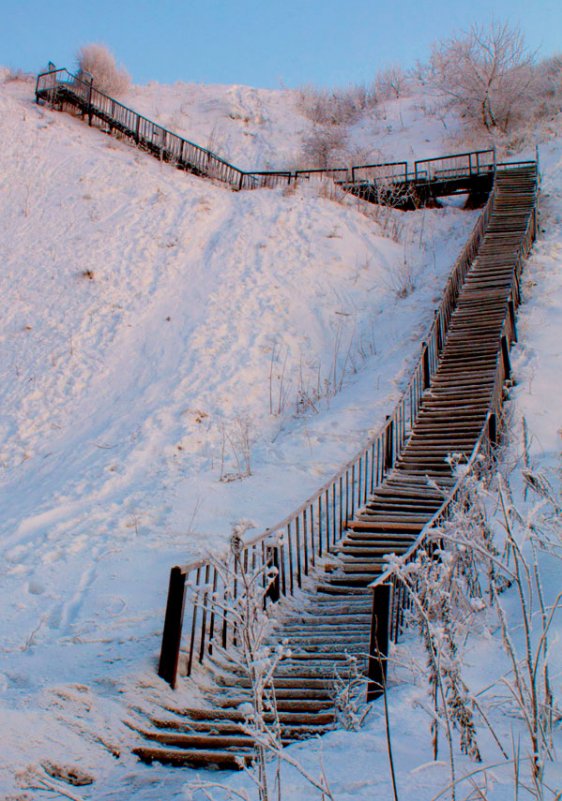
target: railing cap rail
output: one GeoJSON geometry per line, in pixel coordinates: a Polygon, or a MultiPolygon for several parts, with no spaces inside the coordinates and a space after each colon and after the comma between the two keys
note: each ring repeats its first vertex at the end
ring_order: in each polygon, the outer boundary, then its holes
{"type": "Polygon", "coordinates": [[[449,160],[455,158],[463,158],[468,156],[488,154],[490,153],[495,155],[495,148],[489,148],[487,149],[470,151],[459,153],[447,154],[447,155],[415,160],[414,165],[440,161],[449,160]]]}

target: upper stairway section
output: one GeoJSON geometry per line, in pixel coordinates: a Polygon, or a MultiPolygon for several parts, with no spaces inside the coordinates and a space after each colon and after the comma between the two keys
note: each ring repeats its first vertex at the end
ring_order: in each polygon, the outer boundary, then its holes
{"type": "Polygon", "coordinates": [[[482,150],[416,161],[412,166],[405,161],[351,166],[347,168],[319,169],[288,171],[245,171],[231,164],[216,154],[168,130],[138,113],[96,88],[93,82],[71,73],[64,68],[40,74],[36,83],[36,100],[60,109],[73,111],[110,134],[119,133],[156,157],[180,169],[224,183],[234,190],[270,188],[319,179],[332,180],[344,190],[367,201],[405,209],[416,208],[445,195],[468,194],[471,207],[483,205],[491,190],[497,165],[494,150],[482,150]]]}

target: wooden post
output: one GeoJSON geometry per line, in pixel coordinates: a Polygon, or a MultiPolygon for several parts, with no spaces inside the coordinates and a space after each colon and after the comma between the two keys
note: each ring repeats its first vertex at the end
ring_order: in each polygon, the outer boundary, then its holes
{"type": "Polygon", "coordinates": [[[516,323],[515,314],[515,306],[514,301],[511,297],[508,302],[508,311],[511,325],[512,333],[511,342],[518,342],[517,335],[516,323]]]}
{"type": "Polygon", "coordinates": [[[373,587],[373,600],[368,668],[367,702],[377,699],[383,694],[386,681],[389,638],[390,608],[391,586],[384,584],[373,587]]]}
{"type": "Polygon", "coordinates": [[[509,344],[506,336],[502,334],[501,341],[501,353],[505,379],[503,380],[508,380],[511,376],[511,367],[509,353],[509,344]]]}
{"type": "Polygon", "coordinates": [[[158,674],[162,678],[174,689],[176,685],[182,631],[185,600],[185,590],[186,574],[181,567],[176,566],[171,569],[167,602],[158,674]]]}
{"type": "Polygon", "coordinates": [[[94,81],[93,74],[90,77],[89,89],[88,102],[88,120],[89,126],[93,126],[92,125],[93,112],[92,105],[93,79],[94,81]]]}
{"type": "Polygon", "coordinates": [[[436,332],[436,345],[437,353],[440,354],[442,350],[443,346],[442,328],[442,324],[439,313],[438,309],[435,310],[436,332]]]}
{"type": "Polygon", "coordinates": [[[495,449],[498,444],[497,417],[495,412],[492,412],[489,417],[488,428],[488,437],[490,444],[491,448],[495,449]]]}
{"type": "Polygon", "coordinates": [[[385,431],[385,450],[384,465],[385,471],[392,468],[394,461],[393,435],[394,431],[394,422],[388,415],[386,416],[387,424],[385,431]]]}
{"type": "Polygon", "coordinates": [[[430,387],[430,374],[429,351],[428,345],[425,341],[422,344],[423,352],[422,350],[423,373],[423,389],[425,390],[430,387]]]}
{"type": "Polygon", "coordinates": [[[267,561],[269,566],[276,568],[277,572],[275,576],[271,581],[266,592],[265,600],[270,600],[273,604],[279,600],[281,594],[280,589],[280,559],[279,546],[267,546],[267,561]]]}

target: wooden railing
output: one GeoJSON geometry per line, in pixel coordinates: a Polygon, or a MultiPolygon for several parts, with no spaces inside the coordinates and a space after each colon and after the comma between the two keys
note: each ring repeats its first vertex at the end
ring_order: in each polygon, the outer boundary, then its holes
{"type": "MultiPolygon", "coordinates": [[[[405,161],[351,166],[347,168],[335,168],[276,171],[244,171],[210,151],[172,132],[143,116],[96,88],[93,82],[63,69],[38,74],[35,93],[37,101],[43,100],[54,105],[71,103],[81,110],[92,126],[95,119],[110,129],[115,129],[141,147],[182,169],[223,182],[235,190],[247,190],[291,185],[297,182],[324,179],[332,180],[346,189],[354,187],[381,186],[385,189],[393,185],[402,187],[454,176],[460,178],[486,174],[495,169],[495,155],[493,150],[456,154],[415,162],[412,171],[405,161]]],[[[380,195],[381,203],[386,195],[383,191],[380,195]]]]}
{"type": "MultiPolygon", "coordinates": [[[[477,466],[488,465],[494,456],[498,444],[500,423],[502,419],[503,389],[505,382],[512,374],[509,354],[511,345],[517,341],[515,312],[520,302],[520,284],[523,262],[530,250],[536,235],[537,217],[535,203],[514,265],[514,275],[506,315],[498,341],[495,381],[486,420],[462,476],[457,481],[441,507],[424,527],[408,551],[399,558],[398,565],[402,567],[415,560],[422,551],[433,554],[434,546],[431,540],[431,533],[455,513],[455,504],[467,475],[471,474],[477,466]]],[[[399,572],[394,565],[380,575],[370,586],[372,593],[372,616],[368,668],[367,700],[370,701],[380,696],[384,690],[390,642],[397,642],[410,606],[409,588],[399,579],[399,572]]],[[[535,165],[536,162],[527,161],[497,165],[503,170],[535,165]]]]}
{"type": "MultiPolygon", "coordinates": [[[[272,601],[295,594],[322,557],[326,556],[341,539],[346,529],[346,523],[382,482],[401,453],[418,416],[424,390],[428,388],[434,375],[460,289],[487,229],[493,197],[492,193],[451,272],[439,307],[435,312],[434,320],[422,344],[421,353],[409,382],[394,410],[378,433],[370,439],[364,448],[308,500],[278,524],[244,543],[241,563],[254,569],[268,564],[277,568],[277,578],[269,595],[272,601]]],[[[189,676],[195,663],[203,663],[213,650],[213,642],[219,642],[224,649],[232,642],[234,631],[224,611],[222,599],[227,591],[220,573],[212,560],[199,560],[184,566],[175,566],[171,570],[158,674],[174,687],[176,683],[181,649],[186,651],[184,671],[189,676]],[[184,636],[184,612],[187,607],[188,620],[184,636]]]]}

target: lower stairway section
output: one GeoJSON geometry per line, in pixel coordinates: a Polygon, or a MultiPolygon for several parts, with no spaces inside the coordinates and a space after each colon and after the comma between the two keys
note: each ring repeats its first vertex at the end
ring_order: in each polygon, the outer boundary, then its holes
{"type": "MultiPolygon", "coordinates": [[[[467,459],[479,437],[489,409],[501,353],[501,338],[512,288],[516,260],[535,204],[536,176],[534,167],[511,168],[498,173],[489,225],[478,254],[464,284],[431,386],[424,394],[422,407],[409,441],[391,471],[366,504],[347,525],[347,531],[332,557],[331,569],[317,574],[315,584],[299,596],[298,604],[272,629],[270,644],[286,641],[291,653],[278,664],[273,681],[281,739],[284,744],[322,734],[337,726],[336,686],[339,678],[352,678],[356,669],[364,673],[368,654],[373,601],[368,585],[384,570],[389,554],[404,554],[444,502],[454,483],[452,462],[467,459]]],[[[206,663],[212,690],[203,691],[206,701],[201,708],[174,708],[159,716],[146,716],[144,723],[130,723],[140,737],[134,752],[144,761],[234,770],[252,759],[254,744],[245,727],[245,708],[251,698],[250,682],[233,661],[215,656],[206,663]]]]}

